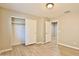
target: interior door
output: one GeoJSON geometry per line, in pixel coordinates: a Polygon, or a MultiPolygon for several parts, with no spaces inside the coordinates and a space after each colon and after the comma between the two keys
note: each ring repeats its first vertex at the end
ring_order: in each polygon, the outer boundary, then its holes
{"type": "Polygon", "coordinates": [[[26,20],[26,27],[25,25],[26,30],[26,34],[25,39],[26,37],[25,44],[27,45],[36,43],[36,29],[37,21],[35,20],[26,20]]]}
{"type": "Polygon", "coordinates": [[[50,21],[46,21],[45,24],[45,34],[46,32],[45,36],[46,40],[44,41],[49,42],[51,41],[51,22],[50,21]]]}

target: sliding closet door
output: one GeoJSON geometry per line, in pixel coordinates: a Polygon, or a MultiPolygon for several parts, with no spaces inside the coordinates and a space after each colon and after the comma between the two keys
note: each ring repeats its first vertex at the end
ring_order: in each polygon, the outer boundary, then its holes
{"type": "Polygon", "coordinates": [[[12,34],[13,36],[12,45],[24,44],[25,42],[25,20],[24,19],[16,18],[12,18],[12,34]]]}
{"type": "Polygon", "coordinates": [[[26,26],[25,24],[26,32],[26,37],[25,35],[26,41],[25,39],[26,43],[24,44],[28,45],[31,44],[36,43],[36,26],[37,28],[36,24],[37,26],[37,21],[35,20],[26,20],[26,26]]]}
{"type": "Polygon", "coordinates": [[[45,21],[45,38],[46,38],[45,42],[51,42],[51,25],[50,21],[45,21]]]}

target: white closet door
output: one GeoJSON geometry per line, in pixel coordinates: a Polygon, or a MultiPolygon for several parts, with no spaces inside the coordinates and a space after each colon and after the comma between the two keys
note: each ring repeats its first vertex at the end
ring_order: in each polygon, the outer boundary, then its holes
{"type": "Polygon", "coordinates": [[[36,29],[37,21],[35,20],[26,20],[26,26],[25,24],[26,32],[26,36],[25,37],[26,39],[25,42],[26,40],[25,44],[27,45],[31,44],[36,43],[36,29]]]}
{"type": "Polygon", "coordinates": [[[23,25],[19,25],[21,24],[17,25],[19,24],[13,24],[13,34],[14,38],[12,42],[12,45],[24,44],[25,42],[25,26],[23,25]]]}
{"type": "Polygon", "coordinates": [[[25,20],[24,19],[16,18],[12,18],[12,36],[13,38],[11,42],[13,43],[11,43],[12,45],[12,46],[20,44],[24,44],[25,42],[25,20]]]}
{"type": "Polygon", "coordinates": [[[45,24],[45,36],[46,40],[44,41],[48,42],[51,42],[51,25],[50,21],[46,21],[45,24]]]}

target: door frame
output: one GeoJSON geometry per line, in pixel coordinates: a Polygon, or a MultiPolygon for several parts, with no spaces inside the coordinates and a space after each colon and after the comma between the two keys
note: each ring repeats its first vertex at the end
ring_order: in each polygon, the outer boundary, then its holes
{"type": "MultiPolygon", "coordinates": [[[[25,22],[26,22],[26,18],[24,17],[12,16],[10,18],[10,32],[11,40],[10,41],[11,47],[14,46],[16,46],[12,44],[13,37],[13,33],[12,24],[12,18],[20,18],[25,20],[25,22]]],[[[26,29],[25,27],[25,31],[26,33],[26,29]]],[[[26,23],[25,24],[26,27],[26,23]]],[[[26,37],[26,34],[25,35],[26,37]]],[[[25,39],[26,41],[26,38],[25,39]]],[[[19,45],[19,44],[18,43],[18,45],[19,45]]]]}
{"type": "MultiPolygon", "coordinates": [[[[53,22],[57,22],[57,39],[56,39],[57,41],[56,41],[57,43],[56,44],[58,44],[58,41],[59,41],[59,31],[61,31],[59,30],[59,20],[53,20],[51,21],[51,27],[53,22]]],[[[51,33],[51,34],[53,34],[51,33]]],[[[52,31],[51,31],[52,32],[52,31]]]]}

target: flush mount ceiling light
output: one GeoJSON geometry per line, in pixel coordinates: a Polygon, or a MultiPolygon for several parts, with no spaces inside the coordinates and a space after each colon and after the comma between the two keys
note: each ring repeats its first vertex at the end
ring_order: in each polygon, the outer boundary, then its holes
{"type": "Polygon", "coordinates": [[[54,4],[52,3],[48,3],[45,5],[47,6],[45,7],[50,9],[54,7],[54,4]]]}

